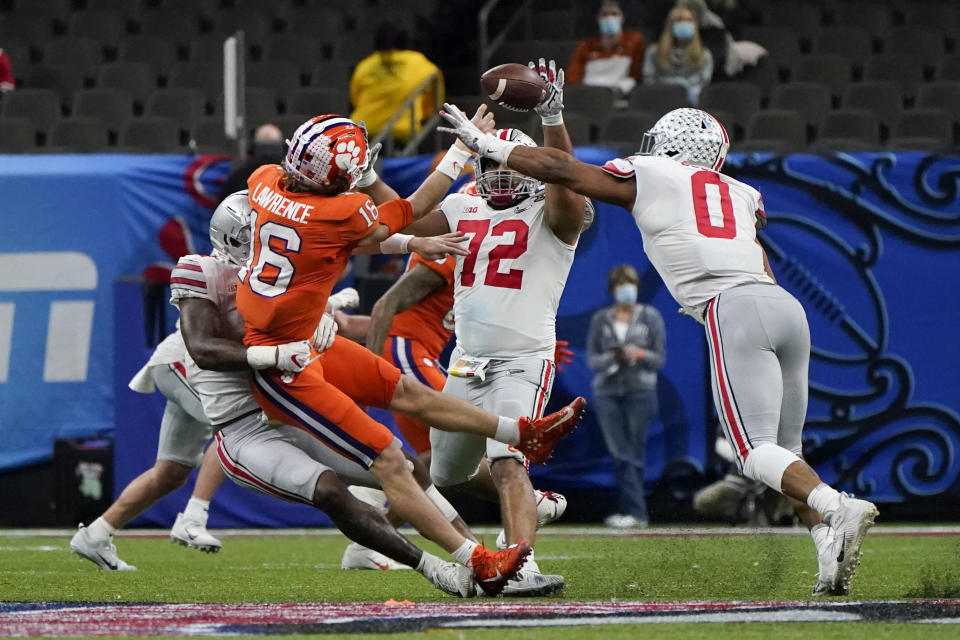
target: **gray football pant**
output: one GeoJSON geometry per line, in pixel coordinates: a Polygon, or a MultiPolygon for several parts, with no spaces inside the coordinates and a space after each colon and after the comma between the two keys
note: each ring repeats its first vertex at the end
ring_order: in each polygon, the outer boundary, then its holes
{"type": "Polygon", "coordinates": [[[802,453],[801,437],[807,408],[810,337],[806,315],[800,303],[779,285],[751,284],[732,288],[716,296],[708,305],[704,320],[710,356],[712,386],[715,405],[724,431],[734,449],[740,471],[751,450],[765,443],[775,444],[798,455],[802,453]]]}
{"type": "Polygon", "coordinates": [[[213,429],[203,410],[199,396],[188,382],[184,373],[173,364],[164,364],[151,367],[150,371],[157,389],[165,396],[167,400],[161,424],[157,456],[157,460],[168,460],[190,467],[200,466],[205,446],[213,434],[213,429]]]}

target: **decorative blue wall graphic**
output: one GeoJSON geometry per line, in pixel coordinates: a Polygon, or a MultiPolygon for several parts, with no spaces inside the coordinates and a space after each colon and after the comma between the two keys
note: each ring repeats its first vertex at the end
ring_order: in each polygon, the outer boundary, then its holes
{"type": "MultiPolygon", "coordinates": [[[[960,157],[903,152],[789,156],[731,155],[724,171],[757,187],[763,192],[770,223],[760,236],[779,279],[806,307],[812,332],[811,394],[805,438],[805,454],[829,483],[882,502],[930,502],[960,504],[960,398],[956,368],[960,352],[954,327],[960,306],[960,157]]],[[[228,166],[218,159],[177,156],[0,156],[0,195],[6,223],[0,251],[0,470],[49,459],[54,437],[116,432],[117,490],[153,462],[163,398],[130,393],[125,383],[147,358],[145,319],[157,311],[157,291],[146,307],[140,283],[115,282],[119,277],[161,273],[168,263],[172,227],[184,229],[198,251],[206,251],[210,198],[228,166]]],[[[661,416],[649,434],[647,487],[675,464],[699,474],[713,462],[713,421],[702,328],[681,315],[644,255],[633,220],[618,208],[600,204],[596,223],[581,239],[558,317],[558,336],[569,341],[578,358],[556,377],[552,407],[589,391],[591,376],[582,353],[590,314],[610,302],[605,291],[606,272],[617,263],[629,262],[642,274],[641,299],[660,308],[667,325],[667,362],[661,377],[661,416]]],[[[604,444],[591,418],[559,449],[549,467],[532,469],[536,485],[546,488],[611,486],[604,444]]],[[[213,526],[323,524],[326,517],[305,507],[280,503],[224,484],[212,511],[213,526]]],[[[382,175],[402,193],[411,193],[430,167],[431,156],[386,161],[382,175]]],[[[161,503],[136,522],[167,526],[186,500],[186,489],[161,503]]],[[[608,149],[578,149],[583,160],[596,164],[612,157],[608,149]]],[[[156,336],[172,326],[176,311],[160,303],[168,315],[148,330],[156,336]]]]}

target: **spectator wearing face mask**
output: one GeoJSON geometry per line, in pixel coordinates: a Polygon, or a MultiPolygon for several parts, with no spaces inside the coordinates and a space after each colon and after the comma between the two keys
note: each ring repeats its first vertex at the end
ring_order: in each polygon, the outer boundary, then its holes
{"type": "Polygon", "coordinates": [[[647,48],[643,66],[643,82],[649,84],[674,84],[682,86],[686,91],[689,104],[693,106],[698,105],[700,93],[709,84],[713,71],[713,60],[710,51],[703,46],[694,14],[690,9],[683,7],[676,7],[669,13],[661,35],[655,47],[647,48]]]}
{"type": "Polygon", "coordinates": [[[580,41],[566,70],[566,82],[570,84],[580,83],[596,86],[607,86],[615,89],[622,95],[626,96],[641,79],[645,47],[645,41],[642,35],[637,32],[623,30],[624,14],[617,2],[609,0],[601,4],[598,14],[599,35],[580,41]]]}
{"type": "Polygon", "coordinates": [[[658,411],[657,386],[659,369],[665,364],[665,330],[661,314],[651,305],[637,303],[639,278],[635,269],[630,264],[613,267],[608,276],[608,290],[616,304],[596,310],[591,320],[587,344],[587,364],[593,372],[593,405],[606,444],[612,458],[617,491],[619,495],[617,513],[611,515],[604,521],[608,526],[620,528],[647,526],[649,520],[644,493],[645,442],[649,424],[658,411]]]}

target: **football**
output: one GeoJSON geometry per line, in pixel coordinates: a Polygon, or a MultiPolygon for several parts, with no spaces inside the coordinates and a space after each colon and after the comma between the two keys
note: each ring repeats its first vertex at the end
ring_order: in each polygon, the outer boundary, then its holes
{"type": "Polygon", "coordinates": [[[506,108],[516,111],[527,111],[539,105],[548,96],[548,87],[539,74],[525,65],[516,63],[508,63],[491,68],[482,75],[480,79],[483,90],[489,99],[506,108]]]}

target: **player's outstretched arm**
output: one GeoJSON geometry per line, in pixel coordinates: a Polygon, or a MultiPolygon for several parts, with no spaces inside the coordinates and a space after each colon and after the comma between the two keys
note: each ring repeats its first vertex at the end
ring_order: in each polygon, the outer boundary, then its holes
{"type": "MultiPolygon", "coordinates": [[[[551,89],[547,99],[534,109],[540,115],[544,134],[544,146],[554,148],[572,154],[573,146],[563,121],[563,101],[564,69],[557,69],[554,59],[547,63],[541,57],[538,64],[530,62],[529,67],[538,73],[551,89]]],[[[560,240],[568,244],[575,244],[584,225],[585,204],[583,196],[559,184],[548,183],[546,187],[545,215],[549,227],[560,240]]]]}
{"type": "Polygon", "coordinates": [[[194,362],[202,369],[217,371],[242,371],[275,367],[285,371],[299,372],[309,363],[310,347],[306,341],[272,346],[246,346],[237,339],[222,337],[218,310],[214,303],[204,298],[182,298],[177,303],[180,310],[180,330],[187,350],[194,362]]]}
{"type": "Polygon", "coordinates": [[[413,306],[435,291],[444,287],[446,283],[443,277],[431,269],[421,264],[416,264],[393,285],[374,305],[370,318],[370,326],[367,336],[366,348],[380,356],[395,315],[413,306]]]}
{"type": "Polygon", "coordinates": [[[557,149],[524,147],[482,132],[472,125],[455,105],[446,103],[441,114],[452,126],[437,129],[455,134],[470,148],[521,173],[549,183],[560,184],[582,195],[631,210],[637,193],[634,179],[619,179],[605,172],[599,167],[579,161],[569,153],[557,149]]]}

